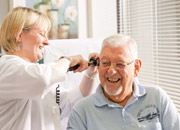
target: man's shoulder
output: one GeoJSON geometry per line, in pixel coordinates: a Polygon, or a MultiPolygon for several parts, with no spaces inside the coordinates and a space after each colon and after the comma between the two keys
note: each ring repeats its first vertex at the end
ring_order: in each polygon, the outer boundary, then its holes
{"type": "Polygon", "coordinates": [[[141,85],[139,84],[138,86],[143,88],[146,89],[147,95],[156,96],[158,96],[166,94],[165,90],[161,87],[160,86],[150,85],[141,85]]]}
{"type": "Polygon", "coordinates": [[[96,94],[92,94],[92,95],[85,97],[84,97],[77,101],[75,105],[74,104],[74,108],[79,108],[77,109],[82,108],[86,108],[93,105],[94,103],[93,102],[95,95],[96,94]]]}
{"type": "Polygon", "coordinates": [[[162,90],[162,88],[158,86],[152,85],[146,85],[138,84],[138,86],[144,88],[148,91],[157,91],[162,90]]]}

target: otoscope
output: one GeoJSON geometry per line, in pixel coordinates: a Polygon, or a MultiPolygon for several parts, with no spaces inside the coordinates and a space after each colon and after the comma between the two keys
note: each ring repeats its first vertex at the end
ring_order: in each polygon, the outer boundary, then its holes
{"type": "MultiPolygon", "coordinates": [[[[99,58],[97,58],[91,57],[88,63],[88,66],[93,66],[91,67],[98,66],[99,66],[99,58]]],[[[78,64],[74,66],[69,68],[68,71],[73,71],[77,69],[80,65],[78,64]]]]}

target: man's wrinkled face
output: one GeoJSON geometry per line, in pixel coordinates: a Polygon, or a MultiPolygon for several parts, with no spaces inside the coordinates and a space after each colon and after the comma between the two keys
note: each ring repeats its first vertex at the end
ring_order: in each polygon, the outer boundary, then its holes
{"type": "Polygon", "coordinates": [[[104,92],[104,94],[108,96],[109,99],[112,96],[120,96],[119,100],[126,98],[127,94],[128,96],[131,91],[132,93],[132,85],[134,77],[134,63],[135,59],[134,59],[128,46],[124,44],[118,47],[114,48],[113,48],[106,46],[105,46],[101,52],[100,57],[99,76],[104,92]]]}

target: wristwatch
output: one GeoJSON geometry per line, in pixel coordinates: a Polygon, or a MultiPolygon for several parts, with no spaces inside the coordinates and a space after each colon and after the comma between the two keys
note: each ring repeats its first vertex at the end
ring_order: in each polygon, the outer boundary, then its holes
{"type": "MultiPolygon", "coordinates": [[[[73,71],[77,69],[80,65],[81,64],[76,64],[76,65],[69,68],[68,71],[73,71]]],[[[65,58],[70,61],[71,64],[71,61],[69,57],[65,56],[61,56],[59,59],[59,60],[63,58],[65,58]]]]}
{"type": "Polygon", "coordinates": [[[70,58],[66,56],[61,56],[59,59],[59,60],[64,58],[70,61],[71,62],[70,58]]]}

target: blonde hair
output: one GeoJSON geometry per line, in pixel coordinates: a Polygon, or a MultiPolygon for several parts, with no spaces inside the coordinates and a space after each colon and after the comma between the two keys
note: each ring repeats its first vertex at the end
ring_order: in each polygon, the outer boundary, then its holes
{"type": "Polygon", "coordinates": [[[102,49],[106,46],[108,46],[114,48],[119,46],[123,44],[128,44],[130,48],[132,55],[134,58],[135,59],[139,58],[138,57],[137,45],[135,40],[130,37],[126,35],[119,34],[115,34],[115,35],[110,36],[104,39],[102,45],[101,50],[102,52],[102,49]]]}
{"type": "Polygon", "coordinates": [[[8,14],[4,19],[1,25],[0,32],[0,42],[4,51],[7,52],[14,52],[19,49],[19,44],[17,41],[17,39],[22,31],[24,30],[28,30],[28,31],[35,27],[45,28],[46,27],[49,32],[51,25],[49,19],[46,15],[36,10],[30,8],[22,7],[17,7],[8,13],[8,14]]]}

